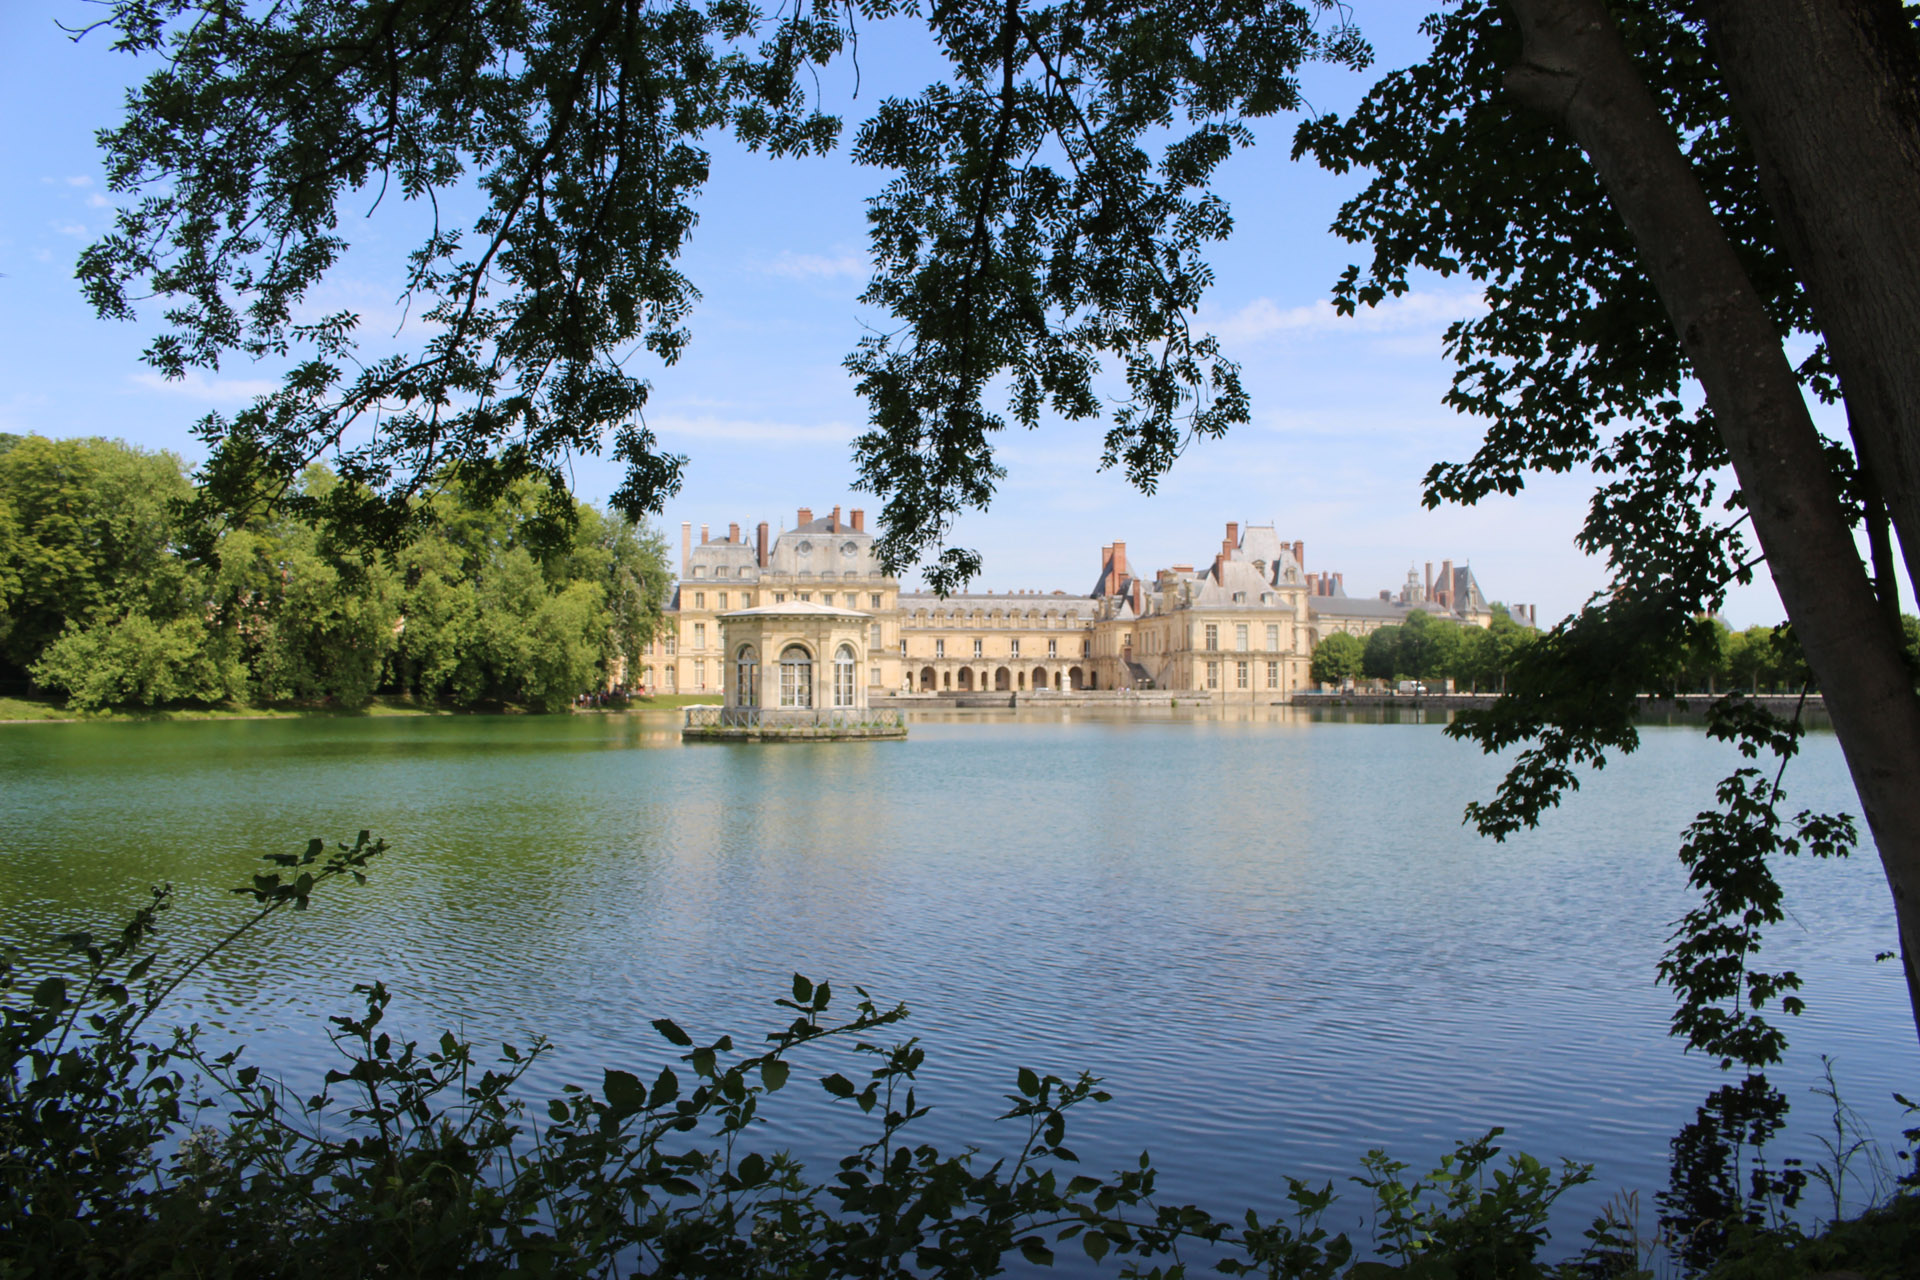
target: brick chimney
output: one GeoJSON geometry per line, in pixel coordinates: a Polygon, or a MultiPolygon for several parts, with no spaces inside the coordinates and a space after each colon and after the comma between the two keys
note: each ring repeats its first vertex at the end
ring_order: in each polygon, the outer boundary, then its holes
{"type": "Polygon", "coordinates": [[[769,559],[769,523],[760,521],[757,531],[757,565],[763,569],[767,567],[769,559]]]}
{"type": "Polygon", "coordinates": [[[837,504],[832,510],[830,521],[830,531],[837,533],[842,531],[840,522],[841,508],[837,504]]]}
{"type": "Polygon", "coordinates": [[[857,533],[864,532],[864,509],[854,509],[850,512],[851,526],[853,531],[857,533]]]}
{"type": "Polygon", "coordinates": [[[702,523],[700,527],[700,541],[703,546],[709,544],[709,527],[706,523],[702,523]]]}
{"type": "Polygon", "coordinates": [[[729,532],[727,540],[729,544],[738,544],[740,541],[740,526],[736,523],[729,523],[729,532]]]}
{"type": "Polygon", "coordinates": [[[1453,608],[1454,578],[1453,562],[1449,559],[1443,560],[1441,573],[1440,602],[1444,607],[1453,608]]]}
{"type": "Polygon", "coordinates": [[[1143,592],[1141,580],[1135,578],[1132,584],[1132,602],[1135,613],[1139,615],[1143,613],[1143,592]]]}
{"type": "Polygon", "coordinates": [[[680,576],[683,580],[690,574],[691,534],[691,522],[683,521],[682,526],[682,551],[680,571],[680,576]]]}
{"type": "Polygon", "coordinates": [[[812,521],[813,515],[810,508],[800,507],[797,513],[797,527],[803,527],[812,521]]]}
{"type": "Polygon", "coordinates": [[[1112,566],[1115,588],[1119,588],[1121,581],[1128,575],[1128,569],[1126,555],[1126,546],[1124,542],[1116,541],[1112,546],[1112,566]]]}
{"type": "Polygon", "coordinates": [[[1434,596],[1433,567],[1432,562],[1425,562],[1425,599],[1431,601],[1434,596]]]}
{"type": "Polygon", "coordinates": [[[1337,572],[1331,575],[1332,581],[1336,590],[1344,592],[1344,574],[1337,572]]]}
{"type": "Polygon", "coordinates": [[[1227,522],[1225,536],[1226,541],[1230,544],[1229,551],[1237,549],[1239,538],[1239,524],[1235,522],[1227,522]]]}
{"type": "Polygon", "coordinates": [[[1101,557],[1100,572],[1096,587],[1096,595],[1107,595],[1111,590],[1113,575],[1113,546],[1109,544],[1101,548],[1101,557]]]}
{"type": "Polygon", "coordinates": [[[1301,571],[1304,572],[1304,542],[1300,540],[1296,540],[1292,545],[1293,554],[1297,564],[1301,571]]]}

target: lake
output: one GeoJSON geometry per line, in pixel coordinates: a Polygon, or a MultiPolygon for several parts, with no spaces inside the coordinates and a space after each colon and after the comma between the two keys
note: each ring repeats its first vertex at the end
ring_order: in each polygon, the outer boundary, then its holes
{"type": "MultiPolygon", "coordinates": [[[[1672,997],[1654,984],[1654,964],[1690,897],[1674,853],[1682,829],[1735,759],[1696,728],[1649,728],[1639,754],[1615,762],[1536,831],[1497,845],[1461,827],[1462,806],[1492,790],[1501,765],[1425,723],[1380,723],[1276,708],[1207,714],[953,713],[916,718],[906,743],[682,746],[669,715],[397,718],[0,726],[0,922],[11,939],[116,920],[159,880],[181,889],[169,936],[202,939],[241,910],[230,894],[264,855],[370,828],[394,846],[365,888],[345,886],[226,957],[192,993],[192,1016],[250,1044],[254,1061],[303,1079],[333,1064],[322,1015],[351,1009],[350,983],[382,978],[398,993],[393,1014],[424,1040],[446,1025],[484,1042],[546,1034],[561,1047],[528,1090],[535,1100],[616,1064],[649,1075],[669,1056],[648,1022],[671,1015],[698,1037],[767,1030],[794,971],[907,1004],[927,1053],[925,1139],[997,1150],[1014,1138],[992,1124],[1017,1068],[1102,1075],[1116,1100],[1079,1114],[1072,1144],[1095,1169],[1154,1153],[1166,1199],[1276,1209],[1288,1175],[1343,1180],[1371,1146],[1420,1164],[1499,1123],[1509,1149],[1594,1162],[1597,1180],[1568,1199],[1551,1256],[1573,1252],[1587,1217],[1618,1190],[1638,1189],[1649,1230],[1670,1138],[1721,1075],[1665,1036],[1672,997]]],[[[1770,936],[1765,959],[1803,973],[1808,1004],[1779,1082],[1796,1104],[1795,1130],[1775,1154],[1817,1157],[1819,1054],[1832,1057],[1843,1093],[1892,1150],[1901,1119],[1889,1093],[1914,1090],[1915,1045],[1899,969],[1873,957],[1896,946],[1885,884],[1870,846],[1845,863],[1781,867],[1793,919],[1770,936]]],[[[824,1162],[855,1144],[810,1084],[776,1096],[766,1142],[824,1162]]],[[[1787,774],[1791,808],[1857,809],[1836,742],[1817,734],[1787,774]]],[[[1329,1221],[1354,1229],[1364,1204],[1349,1193],[1329,1221]]]]}

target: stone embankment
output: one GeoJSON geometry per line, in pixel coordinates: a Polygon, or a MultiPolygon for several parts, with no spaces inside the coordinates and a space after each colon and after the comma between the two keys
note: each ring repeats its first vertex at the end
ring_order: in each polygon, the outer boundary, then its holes
{"type": "MultiPolygon", "coordinates": [[[[1423,694],[1354,692],[1344,693],[1299,692],[1286,701],[1291,706],[1309,708],[1468,710],[1491,708],[1498,694],[1429,693],[1423,694]]],[[[1700,694],[1679,696],[1639,695],[1638,714],[1643,721],[1702,720],[1719,695],[1700,694]]],[[[1790,717],[1802,701],[1798,694],[1742,695],[1751,703],[1790,717]]],[[[1810,723],[1825,723],[1825,707],[1819,694],[1806,695],[1805,714],[1810,723]]]]}
{"type": "Polygon", "coordinates": [[[1182,691],[1083,690],[1063,692],[993,690],[892,694],[883,704],[908,711],[965,708],[992,709],[1022,708],[1125,707],[1157,707],[1206,705],[1206,695],[1182,691]]]}

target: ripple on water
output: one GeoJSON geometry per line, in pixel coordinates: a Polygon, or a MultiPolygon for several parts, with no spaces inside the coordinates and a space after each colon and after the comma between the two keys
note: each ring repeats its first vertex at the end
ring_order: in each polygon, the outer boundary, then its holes
{"type": "MultiPolygon", "coordinates": [[[[12,936],[70,926],[167,879],[182,887],[172,936],[203,937],[261,854],[370,827],[395,846],[369,888],[344,891],[223,958],[194,993],[195,1014],[298,1077],[332,1065],[322,1015],[352,1008],[351,984],[382,978],[396,991],[395,1017],[422,1033],[450,1024],[485,1042],[547,1033],[562,1049],[531,1081],[537,1095],[615,1064],[649,1072],[667,1059],[649,1021],[671,1015],[699,1035],[767,1029],[794,970],[907,1003],[930,1057],[922,1088],[932,1140],[1001,1149],[1015,1138],[994,1124],[1016,1067],[1102,1074],[1116,1099],[1077,1120],[1075,1147],[1096,1168],[1154,1151],[1169,1195],[1219,1208],[1279,1206],[1285,1174],[1342,1180],[1375,1145],[1417,1163],[1500,1123],[1516,1148],[1598,1162],[1598,1176],[1556,1224],[1565,1243],[1616,1187],[1657,1188],[1669,1138],[1718,1075],[1665,1037],[1669,998],[1652,985],[1653,965],[1688,897],[1672,848],[1730,758],[1694,730],[1663,728],[1534,831],[1497,846],[1460,827],[1462,805],[1492,788],[1498,766],[1428,726],[1322,724],[1279,714],[1267,721],[1019,722],[973,719],[917,724],[908,743],[680,749],[666,721],[593,717],[0,727],[0,915],[12,936]]],[[[1846,864],[1783,868],[1797,922],[1769,941],[1769,955],[1807,976],[1809,1003],[1785,1085],[1803,1099],[1822,1050],[1836,1055],[1846,1097],[1890,1138],[1910,1041],[1899,974],[1871,960],[1890,928],[1871,852],[1846,864]]],[[[856,1140],[816,1089],[781,1095],[767,1137],[819,1162],[856,1140]]],[[[1788,777],[1795,805],[1854,809],[1833,740],[1816,738],[1788,777]]]]}

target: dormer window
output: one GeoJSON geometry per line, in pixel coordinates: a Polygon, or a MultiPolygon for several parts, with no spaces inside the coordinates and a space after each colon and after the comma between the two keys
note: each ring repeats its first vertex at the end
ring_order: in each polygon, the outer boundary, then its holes
{"type": "Polygon", "coordinates": [[[693,567],[693,577],[702,579],[705,575],[705,567],[697,565],[693,567]]]}
{"type": "Polygon", "coordinates": [[[1232,599],[1235,604],[1242,604],[1246,603],[1246,593],[1242,591],[1233,593],[1232,599]]]}

